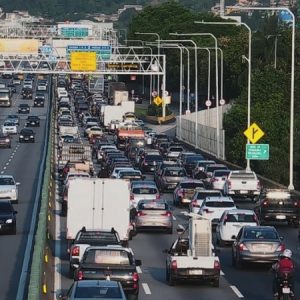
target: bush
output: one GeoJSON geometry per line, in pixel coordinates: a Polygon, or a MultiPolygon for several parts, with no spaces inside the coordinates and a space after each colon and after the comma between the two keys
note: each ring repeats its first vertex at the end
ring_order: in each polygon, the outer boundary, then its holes
{"type": "MultiPolygon", "coordinates": [[[[149,116],[153,116],[160,117],[162,116],[162,106],[159,106],[152,104],[151,103],[148,107],[147,111],[147,115],[149,116]]],[[[168,108],[170,107],[166,106],[166,116],[170,115],[171,113],[172,115],[172,111],[168,108]]]]}

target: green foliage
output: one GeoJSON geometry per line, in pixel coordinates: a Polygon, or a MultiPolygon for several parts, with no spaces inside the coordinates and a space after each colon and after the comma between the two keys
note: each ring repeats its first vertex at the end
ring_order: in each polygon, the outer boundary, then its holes
{"type": "MultiPolygon", "coordinates": [[[[151,103],[148,107],[147,111],[147,115],[150,116],[154,116],[161,117],[162,115],[162,107],[161,105],[159,106],[152,104],[151,103]]],[[[169,108],[170,107],[166,106],[166,116],[168,116],[173,113],[172,112],[169,108]]]]}

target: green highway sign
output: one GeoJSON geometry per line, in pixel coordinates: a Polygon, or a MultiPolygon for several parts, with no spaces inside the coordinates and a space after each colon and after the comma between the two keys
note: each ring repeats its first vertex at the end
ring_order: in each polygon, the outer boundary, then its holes
{"type": "Polygon", "coordinates": [[[246,159],[251,160],[269,160],[269,144],[246,144],[246,159]]]}

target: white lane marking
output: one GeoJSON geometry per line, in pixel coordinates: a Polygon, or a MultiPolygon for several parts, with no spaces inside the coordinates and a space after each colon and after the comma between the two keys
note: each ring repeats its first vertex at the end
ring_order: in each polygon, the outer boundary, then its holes
{"type": "Polygon", "coordinates": [[[4,174],[4,171],[1,171],[1,174],[4,174]]]}
{"type": "Polygon", "coordinates": [[[141,274],[142,272],[142,271],[140,267],[141,266],[138,266],[136,267],[137,273],[141,274]]]}
{"type": "Polygon", "coordinates": [[[142,283],[142,286],[146,295],[151,295],[151,291],[147,283],[142,283]]]}
{"type": "Polygon", "coordinates": [[[239,298],[244,298],[244,297],[240,292],[236,286],[230,286],[230,287],[237,296],[239,298]]]}
{"type": "Polygon", "coordinates": [[[7,169],[5,168],[7,167],[3,167],[3,170],[7,169]]]}
{"type": "Polygon", "coordinates": [[[9,164],[9,162],[7,162],[6,165],[7,167],[9,164]]]}
{"type": "Polygon", "coordinates": [[[221,269],[220,274],[222,276],[224,276],[225,275],[223,271],[221,269]]]}
{"type": "Polygon", "coordinates": [[[173,214],[173,219],[175,222],[176,218],[173,214]]]}

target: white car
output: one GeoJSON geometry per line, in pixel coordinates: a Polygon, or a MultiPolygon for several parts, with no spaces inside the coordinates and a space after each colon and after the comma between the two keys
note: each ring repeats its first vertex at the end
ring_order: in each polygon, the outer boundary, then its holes
{"type": "Polygon", "coordinates": [[[17,126],[15,122],[9,121],[5,121],[3,125],[2,126],[2,132],[6,134],[17,134],[17,126]]]}
{"type": "Polygon", "coordinates": [[[20,183],[16,182],[15,181],[12,175],[0,175],[0,199],[8,199],[12,202],[18,203],[18,185],[20,185],[20,183]]]}
{"type": "Polygon", "coordinates": [[[212,190],[208,190],[203,188],[196,188],[189,204],[189,211],[192,213],[198,214],[201,206],[206,197],[213,197],[211,196],[221,197],[222,195],[221,191],[212,190]]]}
{"type": "Polygon", "coordinates": [[[230,172],[230,170],[215,170],[213,173],[211,179],[210,177],[210,182],[211,188],[215,190],[219,190],[223,192],[225,191],[225,184],[228,176],[230,172]]]}
{"type": "Polygon", "coordinates": [[[46,84],[42,83],[39,83],[37,86],[37,91],[47,91],[47,87],[46,84]]]}
{"type": "Polygon", "coordinates": [[[199,213],[199,214],[205,218],[210,219],[212,223],[212,225],[217,225],[224,211],[231,209],[236,209],[235,203],[231,197],[223,196],[219,196],[221,197],[206,197],[203,202],[200,208],[199,213]]]}
{"type": "Polygon", "coordinates": [[[117,178],[118,176],[118,174],[119,172],[125,170],[123,171],[132,170],[136,170],[132,167],[115,167],[112,172],[110,176],[112,178],[117,178]]]}
{"type": "Polygon", "coordinates": [[[257,216],[253,210],[234,209],[230,210],[226,210],[221,217],[220,221],[216,228],[216,238],[217,242],[221,247],[224,243],[228,242],[234,242],[240,230],[244,226],[258,226],[259,224],[257,216]]]}

